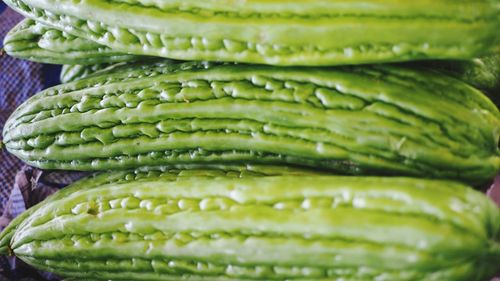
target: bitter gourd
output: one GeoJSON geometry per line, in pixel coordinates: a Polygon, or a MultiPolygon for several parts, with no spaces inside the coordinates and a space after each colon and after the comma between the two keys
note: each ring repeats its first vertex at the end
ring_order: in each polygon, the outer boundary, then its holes
{"type": "Polygon", "coordinates": [[[177,171],[143,173],[116,172],[86,179],[58,193],[14,221],[0,236],[0,250],[13,254],[36,267],[80,280],[170,280],[213,281],[288,280],[315,281],[338,280],[360,281],[367,280],[390,281],[483,281],[494,274],[500,262],[500,212],[496,205],[481,193],[461,184],[448,181],[405,178],[349,177],[320,175],[232,176],[218,172],[197,172],[186,177],[176,177],[177,171]]]}
{"type": "MultiPolygon", "coordinates": [[[[105,64],[87,65],[63,65],[61,71],[60,75],[60,79],[61,83],[66,83],[82,79],[93,74],[98,73],[103,70],[116,64],[103,63],[105,64]]],[[[117,63],[120,64],[122,63],[117,63]]]]}
{"type": "Polygon", "coordinates": [[[418,62],[408,63],[411,65],[418,65],[438,70],[455,77],[479,89],[488,95],[496,105],[500,105],[500,53],[486,57],[467,61],[434,61],[418,62]]]}
{"type": "MultiPolygon", "coordinates": [[[[85,78],[94,76],[103,75],[112,71],[125,70],[132,68],[136,68],[141,65],[148,64],[153,64],[156,62],[168,63],[166,59],[162,59],[147,57],[143,57],[138,61],[133,61],[114,63],[108,63],[93,65],[63,65],[61,70],[60,77],[60,81],[63,83],[67,83],[71,82],[85,78]]],[[[173,62],[180,63],[177,61],[171,61],[173,62]]]]}
{"type": "Polygon", "coordinates": [[[90,65],[100,63],[107,63],[138,60],[140,56],[133,55],[117,51],[110,48],[86,39],[80,38],[49,27],[30,19],[25,19],[13,28],[4,38],[4,50],[11,56],[33,61],[54,64],[75,64],[90,65]]]}
{"type": "Polygon", "coordinates": [[[251,176],[273,176],[294,175],[298,176],[313,175],[324,175],[326,172],[298,167],[282,165],[278,166],[268,165],[255,165],[246,163],[237,165],[201,165],[193,164],[147,167],[143,167],[130,171],[124,171],[109,173],[104,173],[94,174],[86,178],[80,180],[72,184],[70,188],[65,188],[59,191],[55,194],[45,199],[43,203],[33,206],[14,219],[3,231],[0,235],[0,252],[4,252],[8,251],[8,245],[19,224],[44,204],[69,196],[74,190],[82,188],[89,189],[95,188],[101,185],[114,184],[140,180],[146,178],[158,177],[162,180],[175,180],[192,177],[226,177],[237,178],[251,176]]]}
{"type": "Polygon", "coordinates": [[[73,35],[88,39],[126,53],[157,56],[183,60],[207,60],[287,65],[330,65],[390,62],[420,59],[462,59],[479,57],[499,48],[500,8],[497,0],[424,0],[414,1],[382,0],[286,1],[282,0],[266,1],[254,0],[246,1],[150,0],[105,0],[83,1],[57,0],[5,0],[7,4],[24,15],[73,35]]]}
{"type": "MultiPolygon", "coordinates": [[[[500,54],[464,61],[447,61],[437,60],[402,63],[399,65],[407,67],[424,67],[439,71],[456,78],[471,85],[485,93],[498,107],[500,96],[500,54]]],[[[75,81],[91,75],[98,75],[117,68],[122,68],[122,65],[133,64],[136,62],[124,62],[112,64],[88,65],[67,65],[63,66],[61,74],[61,82],[65,83],[75,81]]],[[[142,57],[142,60],[150,57],[142,57]]]]}
{"type": "MultiPolygon", "coordinates": [[[[434,61],[423,63],[421,65],[439,70],[444,72],[472,85],[473,86],[484,91],[487,91],[491,94],[493,94],[493,90],[498,88],[500,84],[500,54],[498,54],[482,58],[466,61],[434,61]]],[[[498,91],[496,94],[500,94],[498,91]]]]}
{"type": "Polygon", "coordinates": [[[183,163],[208,163],[249,161],[263,163],[285,163],[305,165],[354,174],[393,174],[451,178],[476,183],[493,178],[500,169],[499,143],[500,113],[487,97],[467,84],[436,72],[385,65],[332,68],[282,68],[278,67],[167,61],[132,65],[124,69],[50,88],[29,99],[16,110],[5,124],[3,141],[8,150],[29,164],[46,169],[95,170],[132,168],[142,166],[183,163]]]}
{"type": "Polygon", "coordinates": [[[95,76],[102,75],[111,71],[115,71],[116,69],[120,69],[127,68],[132,65],[135,66],[145,62],[141,60],[142,61],[134,62],[109,63],[94,65],[63,65],[61,70],[60,77],[60,81],[63,83],[67,83],[71,82],[85,78],[95,76]]]}

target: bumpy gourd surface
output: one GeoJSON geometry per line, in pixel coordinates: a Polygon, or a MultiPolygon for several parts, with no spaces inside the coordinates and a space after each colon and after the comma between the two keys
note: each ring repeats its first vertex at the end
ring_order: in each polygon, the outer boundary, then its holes
{"type": "Polygon", "coordinates": [[[251,175],[213,171],[203,172],[198,170],[186,176],[176,176],[180,172],[112,173],[85,180],[57,194],[25,215],[0,236],[0,246],[34,266],[81,280],[329,280],[361,280],[482,281],[494,274],[500,259],[500,211],[485,195],[458,183],[404,178],[386,178],[291,175],[273,176],[258,173],[251,175]]]}
{"type": "MultiPolygon", "coordinates": [[[[154,64],[156,62],[168,63],[168,60],[151,57],[141,57],[139,61],[130,61],[114,63],[107,63],[91,65],[63,65],[61,71],[60,75],[60,79],[61,83],[67,83],[82,79],[88,77],[103,75],[112,71],[125,70],[132,68],[136,68],[142,65],[154,64]]],[[[172,63],[180,63],[177,61],[172,61],[172,63]]]]}
{"type": "Polygon", "coordinates": [[[30,19],[25,19],[12,29],[4,38],[4,50],[11,56],[33,61],[56,64],[77,64],[90,65],[94,64],[138,60],[138,56],[132,55],[117,51],[89,40],[77,37],[49,27],[30,19]]]}
{"type": "Polygon", "coordinates": [[[60,79],[61,83],[66,83],[71,82],[85,78],[89,76],[93,76],[98,74],[104,72],[110,71],[125,64],[124,62],[120,63],[107,63],[92,65],[63,65],[61,71],[60,75],[60,79]]]}
{"type": "Polygon", "coordinates": [[[45,199],[42,204],[35,205],[18,216],[4,229],[0,235],[0,252],[7,252],[13,235],[21,222],[43,205],[53,201],[61,199],[82,188],[89,189],[95,188],[103,185],[140,180],[146,178],[161,178],[162,181],[170,181],[192,177],[209,177],[207,178],[219,177],[238,178],[251,176],[255,177],[260,176],[273,176],[292,175],[296,176],[315,175],[321,175],[326,173],[323,171],[283,165],[278,166],[268,165],[258,165],[246,163],[235,165],[227,165],[222,164],[208,165],[188,164],[150,167],[141,167],[132,171],[128,170],[110,173],[99,173],[80,180],[72,184],[70,188],[65,188],[59,191],[45,199]]]}
{"type": "Polygon", "coordinates": [[[207,60],[228,61],[282,65],[331,65],[402,61],[418,59],[463,59],[477,57],[492,51],[499,46],[498,32],[500,25],[498,0],[434,0],[406,1],[392,0],[362,1],[358,0],[266,1],[255,0],[241,1],[118,0],[106,1],[102,0],[82,1],[58,0],[6,0],[7,4],[26,16],[74,35],[89,39],[122,52],[188,60],[207,60]]]}
{"type": "Polygon", "coordinates": [[[436,61],[414,62],[408,64],[411,65],[415,65],[429,67],[453,76],[481,90],[489,96],[494,103],[498,106],[500,105],[500,52],[493,55],[478,59],[463,61],[436,61]]]}
{"type": "Polygon", "coordinates": [[[4,142],[8,150],[31,165],[49,169],[101,170],[166,164],[252,161],[263,163],[293,163],[357,174],[379,174],[384,173],[454,178],[474,182],[491,179],[498,171],[500,159],[498,153],[499,113],[496,107],[480,92],[463,83],[438,73],[388,66],[329,68],[284,68],[237,65],[214,65],[199,63],[176,64],[170,61],[163,63],[128,66],[123,70],[54,87],[37,94],[18,108],[5,124],[4,142]]]}
{"type": "MultiPolygon", "coordinates": [[[[401,66],[422,68],[423,67],[439,71],[463,81],[485,93],[498,107],[500,96],[500,53],[486,57],[469,60],[439,60],[417,61],[398,64],[401,66]]],[[[90,76],[96,75],[119,68],[126,64],[135,64],[135,62],[125,62],[110,64],[88,65],[64,65],[61,72],[61,82],[65,83],[75,81],[90,76]]],[[[154,60],[155,58],[143,56],[140,60],[154,60]]]]}

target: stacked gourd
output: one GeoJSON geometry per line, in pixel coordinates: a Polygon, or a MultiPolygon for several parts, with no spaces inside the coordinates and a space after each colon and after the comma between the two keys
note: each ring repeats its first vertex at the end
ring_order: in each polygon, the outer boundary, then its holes
{"type": "Polygon", "coordinates": [[[7,4],[28,18],[6,35],[4,49],[12,56],[42,62],[68,64],[61,75],[67,83],[42,91],[22,104],[6,122],[2,140],[9,151],[30,165],[46,169],[105,171],[71,185],[16,218],[0,235],[0,250],[41,269],[56,272],[72,280],[201,280],[205,281],[296,280],[426,280],[486,280],[500,270],[500,210],[488,197],[472,188],[488,182],[500,171],[500,112],[478,88],[497,91],[498,61],[500,18],[499,0],[344,1],[256,1],[34,0],[7,0],[7,4]],[[485,56],[489,58],[473,62],[456,61],[485,56]]]}

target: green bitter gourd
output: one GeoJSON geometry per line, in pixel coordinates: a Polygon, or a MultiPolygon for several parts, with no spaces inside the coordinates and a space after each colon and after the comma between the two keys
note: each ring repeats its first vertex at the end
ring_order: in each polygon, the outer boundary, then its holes
{"type": "Polygon", "coordinates": [[[449,181],[402,178],[350,177],[281,173],[253,173],[247,174],[200,169],[182,176],[183,171],[115,172],[83,180],[61,191],[19,217],[0,235],[0,250],[15,255],[33,266],[79,280],[166,280],[215,281],[286,280],[315,281],[338,280],[360,281],[369,280],[392,281],[483,281],[494,274],[500,262],[500,212],[496,205],[484,195],[464,185],[449,181]]]}
{"type": "Polygon", "coordinates": [[[101,63],[112,63],[137,60],[140,56],[133,55],[118,51],[86,39],[71,35],[53,28],[48,27],[40,23],[30,19],[25,19],[13,28],[4,38],[4,49],[8,55],[15,57],[38,62],[54,64],[70,64],[91,65],[101,63]]]}
{"type": "Polygon", "coordinates": [[[481,92],[462,82],[434,71],[385,65],[332,68],[292,68],[204,63],[179,63],[167,62],[128,65],[120,70],[47,89],[28,100],[15,111],[6,123],[3,140],[8,150],[31,165],[47,169],[98,170],[181,163],[232,163],[246,161],[265,163],[282,163],[299,164],[353,174],[393,174],[457,179],[473,183],[485,182],[495,176],[500,167],[498,146],[500,122],[498,109],[481,92]]]}
{"type": "Polygon", "coordinates": [[[88,39],[125,53],[157,56],[183,60],[208,60],[283,65],[333,65],[390,62],[424,59],[469,59],[485,55],[499,49],[500,7],[497,0],[426,0],[412,1],[386,0],[366,1],[340,0],[330,1],[318,0],[228,1],[219,0],[207,1],[189,0],[149,1],[143,0],[81,1],[59,0],[6,0],[5,2],[23,15],[73,35],[88,39]]]}

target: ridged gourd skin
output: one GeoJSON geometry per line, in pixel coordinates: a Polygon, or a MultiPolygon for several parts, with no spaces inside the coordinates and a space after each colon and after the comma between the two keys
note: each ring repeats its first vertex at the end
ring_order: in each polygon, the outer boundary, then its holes
{"type": "Polygon", "coordinates": [[[53,64],[70,64],[91,65],[101,63],[112,63],[137,60],[140,56],[133,55],[114,50],[110,48],[86,39],[71,35],[53,28],[48,27],[31,19],[25,19],[15,26],[4,38],[4,49],[8,55],[15,57],[32,61],[53,64]]]}
{"type": "Polygon", "coordinates": [[[370,280],[391,281],[483,281],[494,274],[500,262],[500,212],[497,206],[483,194],[457,182],[409,178],[353,177],[321,175],[298,171],[293,174],[277,170],[269,173],[237,171],[227,172],[200,168],[191,171],[173,170],[107,173],[81,181],[59,192],[20,216],[0,235],[0,250],[15,255],[35,267],[80,280],[160,280],[221,281],[280,280],[322,281],[333,280],[366,281],[370,280]]]}
{"type": "MultiPolygon", "coordinates": [[[[470,60],[460,61],[433,60],[402,63],[399,65],[407,67],[416,67],[421,68],[423,67],[439,71],[456,78],[480,90],[484,93],[498,106],[500,97],[500,54],[496,54],[487,57],[470,60]]],[[[89,76],[103,74],[101,73],[123,67],[124,65],[135,64],[135,61],[126,62],[94,65],[64,65],[61,72],[61,82],[66,83],[82,79],[89,76]]],[[[144,59],[149,57],[141,57],[144,59]]]]}
{"type": "MultiPolygon", "coordinates": [[[[107,63],[92,65],[63,65],[61,71],[60,75],[60,79],[61,83],[67,83],[76,81],[84,78],[101,75],[105,75],[106,73],[133,68],[135,68],[141,65],[146,65],[153,64],[157,62],[167,63],[169,60],[165,59],[149,57],[141,57],[141,59],[136,61],[127,61],[115,63],[107,63]]],[[[179,61],[172,60],[172,63],[179,63],[179,61]]]]}
{"type": "Polygon", "coordinates": [[[485,55],[499,49],[500,5],[499,0],[422,0],[418,1],[382,0],[329,0],[294,1],[272,0],[227,1],[219,0],[208,1],[188,0],[105,0],[82,1],[58,0],[5,0],[7,4],[27,17],[77,36],[108,46],[115,50],[138,55],[150,55],[182,60],[208,60],[280,65],[334,65],[391,62],[424,59],[470,59],[485,55]]]}
{"type": "Polygon", "coordinates": [[[63,65],[61,69],[60,76],[60,83],[67,83],[75,81],[80,80],[88,76],[107,68],[108,67],[114,64],[104,63],[105,64],[85,65],[63,65]]]}
{"type": "Polygon", "coordinates": [[[411,65],[422,66],[438,70],[455,77],[479,89],[488,95],[493,102],[498,106],[500,103],[500,52],[489,56],[466,61],[436,61],[414,62],[408,64],[411,65]]]}
{"type": "Polygon", "coordinates": [[[474,59],[469,61],[436,61],[425,64],[422,65],[444,71],[445,72],[481,90],[486,91],[492,95],[500,95],[499,89],[500,85],[500,53],[486,57],[474,59]]]}
{"type": "Polygon", "coordinates": [[[237,178],[249,176],[271,176],[294,175],[300,176],[307,175],[325,175],[324,171],[293,166],[282,165],[278,166],[272,165],[258,165],[246,163],[236,165],[218,164],[207,165],[189,164],[149,167],[142,167],[132,170],[116,171],[112,173],[99,173],[91,175],[72,184],[70,188],[65,188],[50,196],[41,203],[30,208],[14,219],[0,234],[0,252],[4,252],[8,251],[9,243],[19,224],[44,204],[66,197],[76,190],[84,188],[91,189],[103,185],[138,180],[145,178],[161,177],[162,180],[175,180],[192,177],[226,177],[237,178]]]}
{"type": "MultiPolygon", "coordinates": [[[[80,79],[99,71],[112,69],[126,62],[132,63],[139,60],[154,60],[150,56],[136,56],[115,51],[105,46],[86,39],[73,36],[29,19],[25,19],[10,31],[5,38],[4,48],[8,54],[23,59],[47,63],[64,63],[68,64],[61,73],[61,82],[65,83],[80,79]],[[109,67],[113,64],[117,64],[113,67],[109,67]]],[[[468,60],[437,60],[409,62],[409,66],[427,67],[442,71],[472,85],[493,97],[499,95],[500,79],[500,52],[485,57],[468,60]]]]}
{"type": "Polygon", "coordinates": [[[75,81],[80,80],[89,76],[91,76],[97,73],[102,73],[102,71],[108,71],[113,68],[124,63],[118,63],[114,64],[110,63],[102,63],[104,64],[88,65],[63,65],[61,70],[60,77],[60,83],[67,83],[75,81]]]}
{"type": "Polygon", "coordinates": [[[5,124],[3,140],[7,149],[28,164],[45,169],[93,170],[124,169],[144,166],[190,163],[228,163],[249,162],[273,164],[295,164],[321,168],[349,174],[406,175],[447,178],[476,183],[488,181],[498,173],[500,165],[498,146],[500,121],[498,109],[480,92],[462,82],[436,72],[384,65],[332,68],[282,68],[278,67],[167,61],[132,65],[120,70],[47,89],[29,99],[16,110],[5,124]]]}

